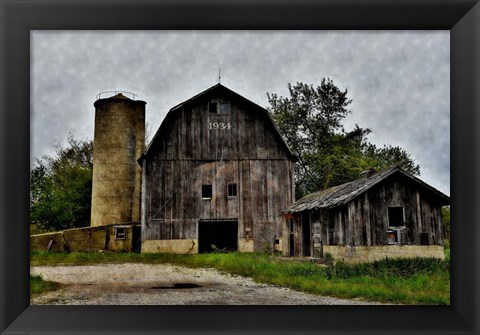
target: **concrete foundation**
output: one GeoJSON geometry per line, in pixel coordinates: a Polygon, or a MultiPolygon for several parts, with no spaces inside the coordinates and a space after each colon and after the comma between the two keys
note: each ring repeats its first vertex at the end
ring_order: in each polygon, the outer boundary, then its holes
{"type": "Polygon", "coordinates": [[[198,253],[198,240],[194,239],[177,239],[173,240],[147,240],[142,243],[141,253],[165,253],[188,254],[194,254],[198,253]]]}
{"type": "MultiPolygon", "coordinates": [[[[194,239],[175,239],[171,240],[147,240],[142,243],[142,253],[166,253],[189,254],[193,254],[198,253],[198,240],[194,239]]],[[[254,240],[241,238],[238,244],[238,251],[243,252],[254,252],[254,240]]],[[[282,241],[280,241],[275,250],[282,251],[282,241]]]]}
{"type": "MultiPolygon", "coordinates": [[[[133,238],[133,226],[126,226],[111,225],[107,226],[79,228],[49,233],[33,235],[30,236],[30,251],[70,252],[94,252],[103,251],[126,252],[135,252],[135,244],[133,238]],[[125,232],[122,238],[116,238],[116,230],[119,226],[125,232]]],[[[137,226],[138,230],[141,227],[137,226]]]]}
{"type": "Polygon", "coordinates": [[[279,242],[275,244],[274,250],[277,252],[285,253],[284,252],[284,244],[283,239],[279,238],[278,241],[279,242]]]}
{"type": "Polygon", "coordinates": [[[388,258],[407,258],[424,257],[445,259],[444,251],[444,247],[439,245],[424,246],[412,245],[401,245],[373,246],[358,246],[354,247],[350,246],[328,246],[323,245],[323,253],[324,257],[328,252],[337,261],[342,261],[348,263],[352,263],[371,262],[388,258]]]}
{"type": "Polygon", "coordinates": [[[253,239],[239,239],[239,241],[238,250],[241,252],[253,252],[254,250],[254,243],[253,239]]]}

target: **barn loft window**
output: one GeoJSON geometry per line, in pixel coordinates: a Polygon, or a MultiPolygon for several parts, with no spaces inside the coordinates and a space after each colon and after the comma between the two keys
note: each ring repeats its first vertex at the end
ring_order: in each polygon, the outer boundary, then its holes
{"type": "Polygon", "coordinates": [[[202,198],[205,199],[211,199],[212,197],[212,185],[202,185],[202,198]]]}
{"type": "Polygon", "coordinates": [[[237,195],[237,184],[235,183],[228,183],[228,196],[231,197],[236,197],[237,195]]]}
{"type": "Polygon", "coordinates": [[[396,227],[403,226],[405,225],[404,214],[404,207],[388,207],[388,214],[389,226],[392,227],[396,227]]]}
{"type": "Polygon", "coordinates": [[[230,104],[227,102],[221,102],[219,106],[220,107],[219,110],[220,114],[226,114],[230,113],[230,104]]]}
{"type": "Polygon", "coordinates": [[[217,103],[213,102],[215,103],[209,103],[209,112],[212,113],[217,113],[217,103]]]}
{"type": "Polygon", "coordinates": [[[118,240],[125,239],[126,235],[126,229],[123,227],[115,227],[115,239],[118,240]]]}

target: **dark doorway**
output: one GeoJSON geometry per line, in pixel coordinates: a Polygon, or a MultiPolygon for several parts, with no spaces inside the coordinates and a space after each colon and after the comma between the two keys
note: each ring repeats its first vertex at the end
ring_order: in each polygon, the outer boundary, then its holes
{"type": "Polygon", "coordinates": [[[302,212],[302,225],[303,245],[303,256],[306,257],[310,257],[311,255],[311,237],[310,220],[310,216],[308,212],[304,212],[303,214],[302,212]]]}
{"type": "Polygon", "coordinates": [[[238,251],[238,221],[200,221],[199,224],[198,233],[199,253],[206,253],[216,251],[238,251]]]}
{"type": "Polygon", "coordinates": [[[132,252],[140,253],[141,249],[141,227],[139,226],[132,226],[132,252]]]}
{"type": "Polygon", "coordinates": [[[288,223],[289,227],[289,255],[290,257],[294,257],[295,256],[294,237],[294,222],[293,218],[291,218],[288,223]]]}
{"type": "Polygon", "coordinates": [[[289,253],[290,257],[294,257],[295,256],[294,239],[294,235],[292,234],[290,234],[290,239],[289,237],[290,242],[289,240],[290,248],[289,253]]]}

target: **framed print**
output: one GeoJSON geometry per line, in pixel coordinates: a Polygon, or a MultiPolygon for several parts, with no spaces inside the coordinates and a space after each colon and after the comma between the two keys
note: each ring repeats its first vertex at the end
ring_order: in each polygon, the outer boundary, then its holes
{"type": "MultiPolygon", "coordinates": [[[[117,333],[128,334],[173,333],[270,333],[369,334],[373,333],[420,334],[476,334],[480,333],[479,248],[479,214],[480,98],[480,6],[477,1],[367,1],[188,1],[97,1],[91,2],[38,0],[29,2],[1,1],[1,88],[0,207],[1,211],[0,330],[2,334],[78,333],[87,334],[117,333]],[[31,151],[31,72],[32,32],[66,30],[126,31],[131,30],[223,30],[260,30],[264,31],[293,30],[450,30],[450,52],[451,206],[453,223],[451,237],[451,306],[179,306],[48,306],[30,305],[29,288],[29,175],[31,151]]],[[[405,215],[401,207],[392,207],[393,227],[400,226],[405,215]]],[[[218,106],[210,106],[221,118],[232,106],[220,101],[218,106]]],[[[202,185],[202,200],[212,199],[212,185],[202,185]]],[[[227,131],[231,125],[224,121],[208,125],[213,129],[227,131]]],[[[231,181],[228,185],[228,197],[235,198],[240,189],[231,181]]],[[[125,239],[126,230],[123,226],[114,231],[118,239],[125,239]]],[[[202,226],[213,229],[214,224],[204,222],[202,226]]],[[[392,232],[392,242],[399,237],[392,232]]]]}

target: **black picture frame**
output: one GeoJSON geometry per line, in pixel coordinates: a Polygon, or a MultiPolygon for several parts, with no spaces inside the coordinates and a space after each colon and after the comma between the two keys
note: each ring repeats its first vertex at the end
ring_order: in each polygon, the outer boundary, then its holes
{"type": "Polygon", "coordinates": [[[0,186],[0,249],[0,333],[5,334],[74,334],[233,333],[406,334],[479,334],[479,281],[479,151],[480,4],[476,0],[385,1],[367,0],[311,1],[267,1],[130,1],[46,1],[42,0],[24,1],[0,0],[1,43],[0,186]],[[243,29],[281,30],[288,29],[355,29],[380,30],[408,29],[419,30],[438,29],[451,30],[451,149],[452,267],[451,306],[302,306],[283,307],[271,306],[258,307],[238,306],[137,306],[29,306],[29,244],[28,235],[30,110],[30,30],[57,30],[96,29],[102,30],[243,29]]]}

